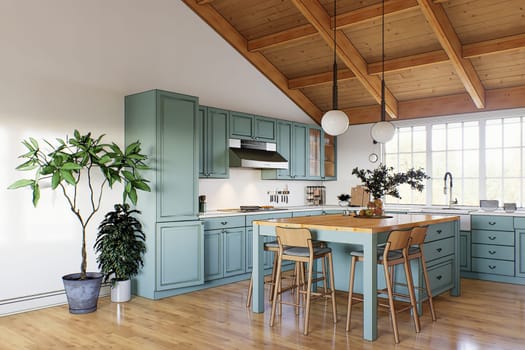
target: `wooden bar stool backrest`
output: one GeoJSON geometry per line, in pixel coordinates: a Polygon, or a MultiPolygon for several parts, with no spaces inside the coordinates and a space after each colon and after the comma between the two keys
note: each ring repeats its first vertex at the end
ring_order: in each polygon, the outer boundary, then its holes
{"type": "Polygon", "coordinates": [[[310,230],[303,228],[296,228],[276,227],[277,240],[279,243],[280,250],[281,249],[286,246],[291,247],[298,247],[309,248],[313,251],[312,236],[310,230]]]}
{"type": "Polygon", "coordinates": [[[407,250],[409,242],[411,236],[409,231],[403,231],[397,230],[399,231],[391,231],[388,236],[383,255],[386,262],[388,255],[389,251],[400,250],[407,250]]]}
{"type": "Polygon", "coordinates": [[[423,244],[425,240],[427,232],[428,227],[416,227],[411,230],[410,239],[410,244],[413,245],[417,245],[419,246],[423,244]]]}

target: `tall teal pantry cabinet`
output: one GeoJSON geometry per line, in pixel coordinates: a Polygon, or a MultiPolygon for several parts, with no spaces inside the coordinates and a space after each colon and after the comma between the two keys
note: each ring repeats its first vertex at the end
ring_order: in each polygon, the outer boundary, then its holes
{"type": "Polygon", "coordinates": [[[204,268],[203,264],[204,240],[202,225],[198,218],[198,162],[199,158],[198,133],[199,128],[197,115],[199,106],[198,98],[160,90],[152,90],[125,97],[125,143],[129,144],[137,140],[142,143],[143,151],[149,158],[149,165],[153,168],[146,175],[152,189],[151,193],[140,193],[137,208],[143,213],[140,217],[147,240],[147,251],[144,257],[144,267],[134,282],[134,292],[138,295],[154,299],[178,294],[182,288],[204,284],[204,268]]]}

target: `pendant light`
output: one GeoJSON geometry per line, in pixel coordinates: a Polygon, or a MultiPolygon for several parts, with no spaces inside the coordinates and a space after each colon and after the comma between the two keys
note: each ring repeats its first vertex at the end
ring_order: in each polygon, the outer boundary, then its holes
{"type": "Polygon", "coordinates": [[[384,49],[384,19],[385,15],[384,10],[384,0],[382,0],[382,64],[381,87],[381,121],[373,125],[371,129],[371,136],[374,141],[380,143],[385,143],[391,140],[395,133],[395,126],[390,122],[386,121],[385,85],[384,78],[384,64],[385,60],[384,49]]]}
{"type": "Polygon", "coordinates": [[[333,75],[332,98],[333,98],[332,105],[333,103],[332,110],[327,111],[323,116],[321,121],[321,125],[325,133],[335,136],[343,134],[348,129],[349,123],[348,117],[342,110],[338,110],[338,98],[337,75],[336,48],[336,33],[337,29],[336,22],[337,15],[336,12],[336,0],[334,0],[334,13],[333,36],[333,54],[334,58],[333,65],[333,75]]]}

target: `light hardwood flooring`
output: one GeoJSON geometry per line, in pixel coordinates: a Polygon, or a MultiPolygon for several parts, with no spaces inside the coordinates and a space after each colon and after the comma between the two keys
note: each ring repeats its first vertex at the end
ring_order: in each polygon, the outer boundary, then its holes
{"type": "Polygon", "coordinates": [[[323,301],[314,304],[312,308],[310,336],[302,336],[302,317],[296,317],[292,307],[283,306],[283,315],[276,319],[276,324],[272,329],[268,324],[270,305],[267,301],[265,314],[254,314],[245,307],[248,281],[155,301],[134,296],[131,302],[119,304],[111,303],[108,297],[100,299],[97,312],[85,315],[70,315],[66,305],[0,318],[0,349],[57,349],[70,348],[93,349],[318,349],[451,349],[474,350],[501,349],[525,349],[525,286],[462,279],[462,297],[452,297],[446,294],[435,299],[438,320],[433,323],[426,308],[421,319],[422,329],[421,334],[415,334],[409,313],[399,313],[400,344],[395,347],[389,319],[386,313],[380,312],[378,341],[372,342],[362,341],[362,309],[360,304],[356,305],[353,312],[352,329],[350,333],[345,333],[346,301],[347,293],[338,293],[338,323],[333,325],[329,304],[323,301]]]}

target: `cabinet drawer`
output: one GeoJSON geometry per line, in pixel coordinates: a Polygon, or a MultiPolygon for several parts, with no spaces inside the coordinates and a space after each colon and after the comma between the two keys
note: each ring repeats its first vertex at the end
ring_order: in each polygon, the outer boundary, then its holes
{"type": "Polygon", "coordinates": [[[506,216],[492,216],[476,215],[472,215],[471,218],[472,229],[479,229],[494,230],[507,231],[514,230],[514,218],[506,216]]]}
{"type": "Polygon", "coordinates": [[[207,230],[238,227],[245,227],[245,216],[230,216],[228,217],[224,217],[210,218],[203,220],[204,229],[207,230]]]}
{"type": "Polygon", "coordinates": [[[484,244],[499,245],[503,245],[514,246],[514,231],[502,231],[480,230],[472,230],[471,237],[472,243],[484,244]]]}
{"type": "Polygon", "coordinates": [[[525,217],[514,217],[514,227],[517,228],[525,228],[525,217]]]}
{"type": "Polygon", "coordinates": [[[441,224],[430,225],[428,228],[427,235],[425,241],[428,242],[436,240],[454,236],[454,231],[450,228],[453,226],[449,223],[439,223],[441,224]]]}
{"type": "Polygon", "coordinates": [[[441,257],[449,255],[454,253],[454,239],[455,238],[451,237],[446,239],[434,241],[433,242],[425,243],[423,248],[426,261],[430,261],[441,257]]]}
{"type": "Polygon", "coordinates": [[[483,273],[503,275],[514,276],[514,262],[510,261],[496,260],[490,259],[476,258],[472,258],[472,271],[477,272],[483,273]]]}
{"type": "Polygon", "coordinates": [[[252,226],[254,220],[264,220],[280,218],[287,218],[292,217],[292,212],[282,212],[280,213],[269,213],[265,214],[249,215],[246,216],[246,226],[252,226]]]}
{"type": "Polygon", "coordinates": [[[514,261],[514,247],[508,246],[489,245],[483,244],[472,244],[471,253],[473,257],[504,260],[514,261]]]}
{"type": "Polygon", "coordinates": [[[428,272],[430,284],[434,296],[437,294],[442,292],[453,287],[453,275],[454,277],[453,268],[453,261],[449,261],[444,264],[441,264],[428,268],[428,272]]]}

